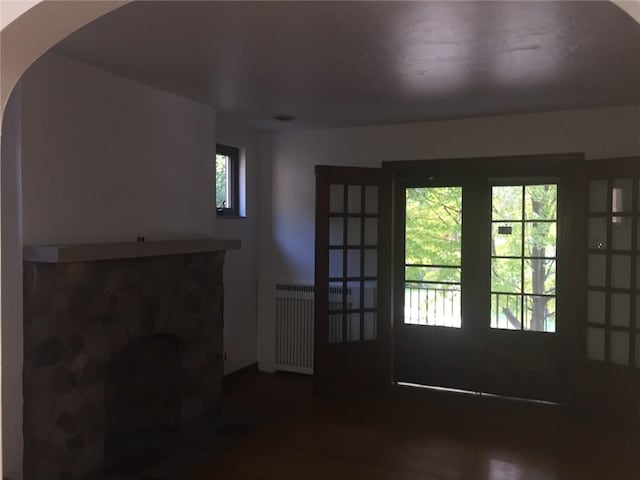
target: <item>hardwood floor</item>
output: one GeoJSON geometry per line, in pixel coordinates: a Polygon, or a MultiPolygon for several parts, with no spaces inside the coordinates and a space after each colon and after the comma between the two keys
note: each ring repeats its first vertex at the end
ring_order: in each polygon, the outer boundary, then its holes
{"type": "Polygon", "coordinates": [[[616,430],[569,414],[562,408],[509,401],[430,392],[418,389],[397,387],[387,394],[361,399],[313,399],[311,378],[288,375],[252,374],[225,384],[225,411],[249,416],[253,420],[246,422],[224,449],[190,476],[189,480],[255,480],[322,479],[413,480],[420,479],[453,480],[640,480],[640,435],[636,432],[616,430]]]}

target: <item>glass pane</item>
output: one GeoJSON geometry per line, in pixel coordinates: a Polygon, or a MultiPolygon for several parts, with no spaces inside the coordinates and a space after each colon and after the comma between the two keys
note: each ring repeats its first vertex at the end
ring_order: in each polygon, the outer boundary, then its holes
{"type": "Polygon", "coordinates": [[[348,245],[353,246],[359,246],[361,242],[360,243],[361,237],[361,218],[349,218],[348,221],[347,235],[348,237],[348,245]]]}
{"type": "Polygon", "coordinates": [[[556,236],[557,224],[554,222],[531,222],[525,224],[525,255],[532,257],[556,257],[556,236]]]}
{"type": "Polygon", "coordinates": [[[343,314],[335,314],[333,315],[329,315],[329,336],[329,343],[343,343],[343,314]]]}
{"type": "Polygon", "coordinates": [[[610,361],[615,364],[622,365],[629,365],[629,332],[611,331],[610,338],[610,361]]]}
{"type": "Polygon", "coordinates": [[[607,180],[592,180],[589,185],[589,212],[607,212],[607,180]]]}
{"type": "Polygon", "coordinates": [[[622,293],[611,293],[611,324],[618,326],[623,326],[628,327],[630,323],[630,295],[622,293]]]}
{"type": "Polygon", "coordinates": [[[450,282],[459,283],[461,275],[461,268],[452,268],[448,267],[444,268],[440,267],[415,267],[407,266],[405,269],[405,279],[413,281],[444,282],[450,282]]]}
{"type": "Polygon", "coordinates": [[[377,261],[378,251],[375,249],[365,249],[364,254],[364,277],[375,277],[377,274],[377,261]]]}
{"type": "Polygon", "coordinates": [[[587,300],[587,314],[588,322],[592,323],[605,324],[605,295],[603,292],[593,291],[588,291],[587,300]]]}
{"type": "Polygon", "coordinates": [[[351,281],[347,283],[347,302],[346,309],[360,309],[360,302],[361,286],[359,281],[351,281]]]}
{"type": "Polygon", "coordinates": [[[492,304],[491,319],[491,327],[501,329],[520,330],[522,318],[522,295],[496,294],[492,294],[491,299],[492,304]]]}
{"type": "Polygon", "coordinates": [[[365,238],[364,242],[366,246],[367,245],[374,246],[378,244],[377,238],[378,236],[378,218],[365,218],[365,238]]]}
{"type": "Polygon", "coordinates": [[[362,190],[362,186],[358,185],[348,185],[348,213],[361,213],[362,190]]]}
{"type": "Polygon", "coordinates": [[[526,259],[524,266],[524,281],[525,293],[528,293],[537,295],[541,294],[550,295],[554,295],[556,291],[556,281],[555,260],[539,259],[526,259]]]}
{"type": "Polygon", "coordinates": [[[421,285],[407,284],[405,288],[405,312],[404,319],[405,323],[412,324],[438,326],[460,328],[461,324],[460,288],[456,285],[421,285]]]}
{"type": "Polygon", "coordinates": [[[347,342],[356,342],[360,341],[360,313],[352,313],[348,314],[347,335],[347,342]]]}
{"type": "Polygon", "coordinates": [[[507,293],[519,293],[522,291],[521,278],[521,271],[522,261],[519,259],[492,259],[491,284],[491,288],[492,292],[507,293]]]}
{"type": "Polygon", "coordinates": [[[361,249],[349,249],[347,255],[347,277],[360,277],[361,275],[360,267],[361,267],[361,249]]]}
{"type": "Polygon", "coordinates": [[[555,220],[557,217],[557,185],[552,184],[546,185],[529,185],[525,186],[525,218],[528,220],[555,220]]]}
{"type": "Polygon", "coordinates": [[[375,312],[365,312],[364,315],[364,333],[363,337],[365,341],[372,340],[376,339],[377,335],[376,314],[375,312]]]}
{"type": "Polygon", "coordinates": [[[329,303],[328,307],[330,312],[333,311],[340,311],[344,309],[342,291],[343,293],[342,282],[329,282],[329,303]]]}
{"type": "Polygon", "coordinates": [[[524,321],[523,330],[543,332],[556,332],[556,302],[554,297],[548,297],[532,296],[530,297],[524,297],[524,321]]]}
{"type": "Polygon", "coordinates": [[[333,278],[339,277],[343,276],[343,250],[329,250],[329,276],[333,278]]]}
{"type": "Polygon", "coordinates": [[[372,308],[377,308],[377,281],[365,281],[364,284],[364,289],[363,296],[364,294],[363,303],[363,308],[367,309],[372,308]]]}
{"type": "Polygon", "coordinates": [[[632,208],[632,179],[616,179],[613,181],[612,194],[612,213],[630,212],[632,208]]]}
{"type": "Polygon", "coordinates": [[[626,255],[612,255],[611,258],[612,265],[611,266],[611,286],[614,288],[630,288],[631,257],[626,255]]]}
{"type": "Polygon", "coordinates": [[[619,250],[631,250],[631,229],[632,217],[612,217],[612,249],[619,250]]]}
{"type": "Polygon", "coordinates": [[[216,208],[230,208],[232,207],[229,202],[228,191],[228,173],[229,157],[225,155],[216,154],[216,169],[215,173],[216,189],[216,208]]]}
{"type": "Polygon", "coordinates": [[[331,184],[329,188],[329,209],[330,213],[344,213],[344,185],[331,184]]]}
{"type": "Polygon", "coordinates": [[[493,223],[492,248],[492,256],[507,256],[520,257],[522,254],[522,223],[493,223]]]}
{"type": "Polygon", "coordinates": [[[427,187],[423,188],[406,188],[405,264],[449,265],[459,266],[461,262],[462,214],[462,187],[427,187]]]}
{"type": "Polygon", "coordinates": [[[365,186],[365,213],[372,214],[378,214],[378,186],[365,186]]]}
{"type": "Polygon", "coordinates": [[[588,248],[597,249],[605,249],[607,245],[607,220],[604,218],[590,218],[588,225],[588,248]]]}
{"type": "Polygon", "coordinates": [[[522,204],[523,186],[492,186],[492,220],[522,220],[522,204]]]}
{"type": "Polygon", "coordinates": [[[604,361],[605,345],[605,340],[604,329],[596,328],[587,328],[587,358],[593,360],[604,361]]]}
{"type": "Polygon", "coordinates": [[[606,278],[605,273],[606,259],[605,255],[600,255],[593,254],[588,256],[588,285],[593,286],[604,287],[606,278]]]}
{"type": "Polygon", "coordinates": [[[344,226],[344,222],[343,218],[330,217],[329,222],[329,246],[342,246],[344,243],[343,230],[344,226]]]}

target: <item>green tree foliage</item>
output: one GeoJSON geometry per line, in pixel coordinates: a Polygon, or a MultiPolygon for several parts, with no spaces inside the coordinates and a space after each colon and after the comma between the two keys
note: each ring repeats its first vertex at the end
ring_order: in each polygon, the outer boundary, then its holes
{"type": "Polygon", "coordinates": [[[216,188],[216,208],[222,208],[226,206],[227,192],[227,172],[228,156],[217,154],[215,166],[216,168],[215,174],[216,188]]]}
{"type": "MultiPolygon", "coordinates": [[[[462,189],[458,187],[436,187],[434,188],[410,188],[406,190],[406,264],[423,265],[441,265],[461,267],[462,213],[462,189]]],[[[410,280],[420,280],[460,282],[460,270],[448,268],[408,268],[407,273],[410,280]]]]}
{"type": "MultiPolygon", "coordinates": [[[[506,317],[514,328],[520,328],[524,315],[526,329],[544,330],[546,321],[555,322],[555,299],[546,297],[525,297],[525,312],[514,310],[513,304],[519,304],[521,293],[555,295],[555,277],[557,190],[556,185],[495,186],[492,192],[492,228],[491,257],[513,257],[492,259],[491,286],[493,292],[510,293],[511,303],[503,302],[499,311],[491,314],[506,317]]],[[[426,187],[406,189],[406,218],[405,263],[415,265],[432,265],[461,266],[462,215],[462,187],[426,187]]],[[[460,282],[460,268],[451,268],[406,267],[405,279],[439,282],[460,282]]]]}

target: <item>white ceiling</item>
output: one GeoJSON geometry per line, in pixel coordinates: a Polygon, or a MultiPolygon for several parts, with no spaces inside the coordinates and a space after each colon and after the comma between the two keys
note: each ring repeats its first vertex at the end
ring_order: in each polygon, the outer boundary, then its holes
{"type": "Polygon", "coordinates": [[[125,6],[83,28],[56,46],[54,51],[148,85],[208,104],[225,114],[256,128],[306,128],[352,126],[640,103],[640,25],[611,2],[166,2],[138,1],[125,6]],[[285,124],[273,121],[274,114],[293,114],[298,120],[285,124]]]}

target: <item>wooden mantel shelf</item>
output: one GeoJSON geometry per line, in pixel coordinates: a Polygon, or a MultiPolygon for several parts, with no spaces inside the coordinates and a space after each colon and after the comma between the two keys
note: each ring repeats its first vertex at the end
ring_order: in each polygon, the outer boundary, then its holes
{"type": "Polygon", "coordinates": [[[65,263],[147,257],[199,253],[239,249],[241,245],[240,240],[196,239],[182,240],[133,242],[60,245],[25,246],[23,250],[23,260],[29,262],[56,263],[65,263]]]}

